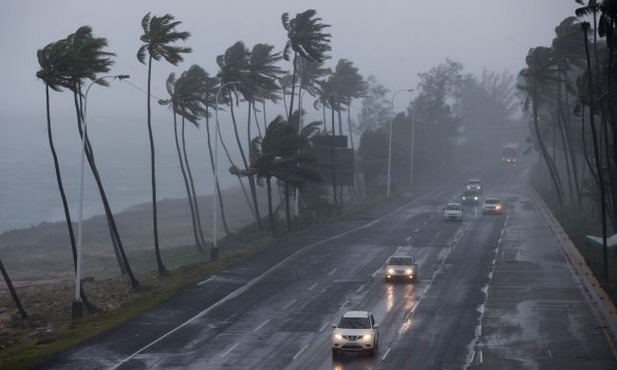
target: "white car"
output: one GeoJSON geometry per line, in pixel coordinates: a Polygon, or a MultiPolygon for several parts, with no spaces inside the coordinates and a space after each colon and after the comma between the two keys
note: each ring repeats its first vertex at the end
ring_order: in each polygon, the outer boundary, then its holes
{"type": "Polygon", "coordinates": [[[378,349],[379,335],[378,326],[375,321],[373,314],[369,311],[348,311],[342,316],[337,324],[333,324],[334,329],[332,335],[332,356],[335,357],[342,351],[359,352],[367,352],[373,356],[378,349]]]}
{"type": "Polygon", "coordinates": [[[483,212],[485,214],[490,213],[497,214],[501,214],[503,210],[503,205],[499,199],[495,198],[486,198],[482,206],[483,212]]]}
{"type": "Polygon", "coordinates": [[[465,189],[465,190],[469,190],[481,192],[483,189],[482,183],[480,179],[469,179],[466,184],[465,189]]]}
{"type": "Polygon", "coordinates": [[[462,221],[463,213],[463,209],[461,204],[459,203],[452,202],[447,204],[445,204],[447,205],[443,208],[444,212],[443,216],[445,221],[449,220],[453,220],[462,221]]]}
{"type": "Polygon", "coordinates": [[[386,282],[397,279],[405,281],[414,282],[417,280],[417,264],[413,256],[409,255],[393,255],[387,259],[384,269],[384,277],[386,282]]]}

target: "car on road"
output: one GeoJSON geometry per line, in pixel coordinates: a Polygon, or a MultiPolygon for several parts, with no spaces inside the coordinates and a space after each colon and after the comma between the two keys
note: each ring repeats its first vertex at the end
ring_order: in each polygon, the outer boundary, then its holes
{"type": "Polygon", "coordinates": [[[455,202],[451,202],[446,204],[446,205],[443,209],[444,213],[443,216],[444,220],[448,221],[449,220],[453,220],[462,221],[463,213],[463,208],[461,204],[455,202]]]}
{"type": "Polygon", "coordinates": [[[483,189],[482,181],[479,179],[469,179],[466,184],[465,186],[465,190],[469,190],[481,192],[483,189]]]}
{"type": "Polygon", "coordinates": [[[463,192],[462,199],[462,203],[467,204],[474,204],[476,205],[480,203],[480,201],[481,195],[479,191],[475,190],[466,190],[463,192]]]}
{"type": "Polygon", "coordinates": [[[482,208],[484,214],[492,213],[493,214],[501,214],[503,210],[503,205],[501,201],[497,198],[495,198],[489,197],[491,198],[486,198],[483,203],[482,208]]]}
{"type": "Polygon", "coordinates": [[[391,255],[386,261],[384,268],[384,278],[387,283],[394,280],[400,280],[414,282],[417,280],[417,263],[412,255],[391,255]]]}
{"type": "Polygon", "coordinates": [[[373,314],[369,311],[348,311],[343,314],[338,323],[332,325],[334,329],[332,335],[332,356],[335,357],[341,352],[345,351],[354,352],[367,352],[371,355],[374,355],[378,349],[379,337],[379,327],[376,322],[373,314]]]}

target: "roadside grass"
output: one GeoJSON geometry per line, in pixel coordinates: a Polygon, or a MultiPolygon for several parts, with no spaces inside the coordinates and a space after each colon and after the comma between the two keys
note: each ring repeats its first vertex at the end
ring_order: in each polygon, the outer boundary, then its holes
{"type": "MultiPolygon", "coordinates": [[[[115,309],[92,315],[86,314],[82,320],[70,321],[70,311],[64,312],[65,323],[54,323],[56,329],[53,334],[47,338],[31,338],[4,350],[0,351],[0,369],[27,369],[41,363],[47,358],[64,350],[68,349],[118,325],[173,297],[177,292],[259,251],[265,244],[256,243],[253,246],[225,254],[218,261],[212,262],[205,262],[207,257],[197,252],[195,246],[174,248],[167,251],[165,261],[170,271],[168,275],[160,277],[153,271],[135,273],[142,286],[136,290],[130,290],[128,300],[124,301],[115,309]]],[[[136,267],[136,271],[141,270],[140,266],[150,266],[150,271],[154,260],[152,251],[145,251],[130,254],[130,258],[136,267]]],[[[129,289],[126,282],[117,278],[108,280],[106,289],[114,289],[118,290],[129,289]]],[[[84,283],[87,292],[92,292],[87,283],[84,283]]],[[[18,322],[26,325],[27,320],[18,322]]],[[[94,301],[90,293],[89,298],[94,301]]]]}
{"type": "MultiPolygon", "coordinates": [[[[599,211],[588,204],[590,200],[586,197],[581,211],[566,201],[561,207],[550,182],[541,179],[537,171],[533,171],[531,178],[531,184],[542,198],[580,253],[596,278],[613,303],[617,306],[617,249],[609,249],[607,254],[608,278],[604,272],[604,259],[602,246],[586,238],[586,235],[601,236],[602,232],[599,211]]],[[[608,237],[614,233],[609,230],[608,237]]]]}

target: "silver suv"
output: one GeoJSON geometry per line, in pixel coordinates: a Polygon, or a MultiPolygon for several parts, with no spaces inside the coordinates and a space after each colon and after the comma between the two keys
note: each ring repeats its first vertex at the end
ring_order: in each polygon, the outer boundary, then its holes
{"type": "Polygon", "coordinates": [[[375,321],[373,314],[369,311],[348,311],[342,316],[337,324],[333,324],[334,330],[332,334],[332,356],[335,357],[342,351],[359,352],[369,352],[370,355],[374,355],[378,349],[379,335],[378,326],[375,321]]]}

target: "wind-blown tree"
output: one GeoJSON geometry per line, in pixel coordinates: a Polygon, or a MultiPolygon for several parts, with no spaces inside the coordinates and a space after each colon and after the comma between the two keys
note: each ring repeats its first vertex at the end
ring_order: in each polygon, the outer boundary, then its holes
{"type": "Polygon", "coordinates": [[[547,165],[560,205],[563,203],[563,187],[559,173],[555,164],[554,159],[547,150],[544,140],[544,135],[539,123],[540,110],[547,102],[552,100],[555,94],[556,76],[552,49],[544,47],[531,48],[526,58],[527,67],[519,72],[520,82],[519,88],[526,94],[525,103],[527,109],[531,103],[532,115],[535,133],[535,140],[540,150],[541,155],[547,165]]]}
{"type": "MultiPolygon", "coordinates": [[[[254,176],[265,180],[267,187],[269,216],[272,235],[276,238],[276,224],[272,201],[272,188],[271,181],[272,176],[287,184],[298,184],[308,182],[319,182],[319,176],[304,164],[314,161],[310,157],[297,154],[297,147],[298,135],[296,129],[279,116],[269,124],[263,139],[257,137],[252,140],[251,151],[251,165],[245,169],[239,169],[233,165],[230,169],[231,174],[242,176],[254,176]]],[[[286,200],[287,226],[290,230],[289,201],[289,189],[286,184],[286,200]]]]}
{"type": "Polygon", "coordinates": [[[358,132],[363,132],[376,129],[381,125],[386,123],[389,119],[391,113],[390,110],[390,103],[386,96],[389,92],[389,90],[379,83],[374,76],[369,76],[366,81],[367,87],[361,103],[361,108],[358,117],[358,121],[355,130],[358,132]]]}
{"type": "Polygon", "coordinates": [[[194,237],[197,249],[203,253],[205,243],[196,196],[194,183],[191,172],[186,149],[185,128],[185,120],[197,126],[200,118],[206,115],[206,111],[202,104],[205,95],[203,90],[205,85],[205,71],[197,65],[193,65],[176,80],[174,72],[167,78],[166,87],[171,99],[158,101],[160,104],[169,106],[172,111],[174,126],[174,136],[178,157],[187,195],[193,228],[194,237]],[[181,133],[178,132],[178,127],[177,116],[180,115],[182,120],[181,129],[181,133]],[[182,145],[179,143],[181,138],[182,145]]]}
{"type": "Polygon", "coordinates": [[[82,132],[82,122],[84,118],[84,106],[82,87],[87,79],[104,86],[109,86],[103,78],[97,78],[97,74],[109,72],[110,68],[114,63],[112,58],[115,54],[103,50],[107,45],[107,40],[103,38],[97,38],[93,36],[91,27],[83,26],[66,38],[66,45],[68,52],[69,61],[64,72],[64,77],[67,83],[65,87],[72,91],[77,118],[78,131],[85,143],[85,156],[91,169],[101,197],[117,259],[123,273],[127,273],[133,288],[137,288],[139,284],[132,271],[124,250],[120,236],[97,168],[94,159],[93,149],[87,136],[87,132],[82,132]]]}
{"type": "Polygon", "coordinates": [[[182,54],[192,52],[192,48],[173,45],[175,42],[187,40],[190,36],[189,32],[179,32],[175,29],[182,23],[179,21],[175,21],[173,15],[167,14],[161,17],[152,16],[148,13],[142,18],[141,25],[144,33],[140,36],[140,40],[144,43],[139,49],[137,53],[137,59],[143,64],[147,64],[148,68],[147,97],[147,124],[149,137],[151,164],[151,177],[154,243],[157,266],[159,274],[162,275],[167,272],[162,260],[160,252],[158,229],[157,200],[156,192],[155,149],[151,120],[151,90],[152,60],[159,61],[163,59],[172,64],[177,65],[184,60],[182,54]]]}
{"type": "MultiPolygon", "coordinates": [[[[65,87],[69,85],[68,77],[64,75],[71,60],[68,44],[65,39],[49,44],[37,51],[37,57],[40,69],[36,74],[37,78],[41,79],[45,84],[46,110],[47,132],[49,145],[54,165],[56,180],[60,194],[72,252],[74,270],[77,271],[77,255],[76,240],[65,190],[60,169],[59,161],[54,142],[52,129],[50,107],[50,90],[60,92],[65,87]]],[[[86,308],[89,312],[93,312],[95,308],[88,300],[82,286],[80,294],[86,308]]]]}
{"type": "Polygon", "coordinates": [[[283,13],[281,17],[282,23],[287,35],[288,39],[283,52],[283,58],[288,61],[290,60],[290,52],[293,51],[292,64],[292,70],[291,93],[288,117],[290,117],[294,109],[294,101],[295,87],[297,75],[297,62],[298,56],[313,62],[324,62],[327,57],[326,53],[331,50],[330,43],[331,35],[323,31],[331,26],[321,23],[321,18],[316,17],[316,10],[310,9],[298,14],[290,20],[288,13],[283,13]]]}
{"type": "MultiPolygon", "coordinates": [[[[217,75],[220,81],[222,87],[221,94],[227,97],[229,104],[235,138],[244,167],[245,168],[249,167],[249,162],[245,153],[239,133],[234,107],[238,102],[238,94],[245,96],[249,96],[255,89],[251,85],[252,79],[249,78],[250,72],[250,60],[251,54],[242,41],[238,41],[226,50],[224,54],[217,56],[216,61],[220,69],[217,75]]],[[[260,228],[263,227],[257,199],[256,185],[253,176],[248,176],[249,185],[251,193],[252,207],[253,213],[260,228]]],[[[241,176],[238,176],[239,181],[241,176]]]]}

